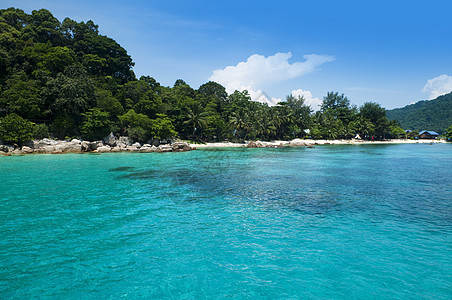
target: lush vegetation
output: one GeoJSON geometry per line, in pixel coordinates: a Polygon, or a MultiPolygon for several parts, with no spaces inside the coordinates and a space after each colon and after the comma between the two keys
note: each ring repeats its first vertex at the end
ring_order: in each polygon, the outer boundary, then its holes
{"type": "Polygon", "coordinates": [[[452,125],[446,130],[445,137],[447,140],[452,142],[452,125]]]}
{"type": "Polygon", "coordinates": [[[417,102],[417,103],[400,108],[386,111],[389,119],[399,121],[403,128],[411,130],[421,131],[422,130],[432,130],[441,134],[445,132],[446,128],[452,124],[452,92],[448,94],[440,96],[433,100],[426,100],[417,102]]]}
{"type": "Polygon", "coordinates": [[[331,91],[325,96],[320,111],[313,113],[302,97],[289,96],[277,106],[270,107],[265,104],[251,101],[248,91],[237,91],[228,95],[222,85],[209,81],[195,90],[179,78],[172,87],[161,86],[153,77],[145,76],[137,79],[132,71],[133,63],[126,50],[112,39],[99,34],[98,27],[92,21],[78,22],[67,18],[60,22],[48,10],[42,9],[28,14],[18,8],[0,9],[0,133],[0,139],[20,143],[32,137],[41,138],[50,135],[57,138],[76,137],[92,140],[103,138],[110,132],[129,136],[138,141],[164,140],[173,137],[202,141],[258,139],[265,140],[301,138],[305,137],[335,139],[356,137],[380,139],[405,135],[396,120],[390,122],[386,116],[386,110],[376,103],[369,102],[358,108],[352,105],[347,97],[331,91]]]}

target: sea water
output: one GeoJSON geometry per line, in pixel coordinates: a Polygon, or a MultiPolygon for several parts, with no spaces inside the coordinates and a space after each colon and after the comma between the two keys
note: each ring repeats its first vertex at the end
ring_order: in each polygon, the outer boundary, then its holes
{"type": "Polygon", "coordinates": [[[179,153],[133,153],[42,155],[0,157],[0,299],[48,298],[61,299],[131,298],[162,299],[294,299],[298,298],[347,299],[452,299],[452,144],[411,144],[406,145],[369,145],[319,146],[315,148],[259,149],[210,149],[179,153]]]}

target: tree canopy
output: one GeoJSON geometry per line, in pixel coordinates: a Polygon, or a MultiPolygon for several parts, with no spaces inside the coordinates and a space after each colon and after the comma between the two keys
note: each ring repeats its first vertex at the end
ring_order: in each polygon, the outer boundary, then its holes
{"type": "Polygon", "coordinates": [[[433,100],[425,100],[400,108],[389,110],[387,112],[388,118],[391,120],[398,120],[405,130],[406,129],[419,131],[426,130],[432,130],[441,134],[445,132],[446,128],[452,124],[452,92],[447,94],[440,96],[433,100]]]}
{"type": "Polygon", "coordinates": [[[388,121],[385,109],[376,103],[368,102],[357,109],[344,94],[329,91],[324,98],[320,111],[313,113],[303,97],[287,96],[285,100],[274,106],[252,101],[247,91],[236,91],[228,95],[223,85],[210,81],[195,89],[191,87],[182,79],[178,79],[171,88],[163,86],[152,77],[146,76],[136,79],[133,70],[133,62],[127,51],[111,38],[101,35],[98,26],[93,21],[79,22],[66,18],[61,22],[45,9],[36,10],[29,14],[17,8],[0,9],[0,119],[0,138],[14,142],[20,142],[28,138],[50,135],[57,138],[76,137],[87,139],[100,139],[110,132],[127,135],[140,142],[177,138],[207,141],[257,139],[267,140],[311,137],[328,139],[360,137],[380,139],[402,135],[400,124],[388,121]]]}

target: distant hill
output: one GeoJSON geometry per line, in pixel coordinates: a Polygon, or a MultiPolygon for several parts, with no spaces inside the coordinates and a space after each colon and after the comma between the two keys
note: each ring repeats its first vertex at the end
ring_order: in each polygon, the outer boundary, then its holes
{"type": "Polygon", "coordinates": [[[440,96],[433,100],[423,100],[411,105],[408,105],[402,108],[393,109],[387,111],[387,117],[391,120],[398,119],[403,129],[418,130],[432,130],[437,132],[440,134],[444,133],[447,128],[452,125],[452,92],[448,94],[440,96]]]}

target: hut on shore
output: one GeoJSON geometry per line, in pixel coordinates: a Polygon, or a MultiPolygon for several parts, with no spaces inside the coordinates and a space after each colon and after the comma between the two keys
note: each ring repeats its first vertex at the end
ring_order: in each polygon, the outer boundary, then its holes
{"type": "Polygon", "coordinates": [[[430,131],[424,130],[420,132],[419,133],[419,138],[422,139],[435,139],[440,136],[439,135],[437,132],[433,131],[430,131]]]}

